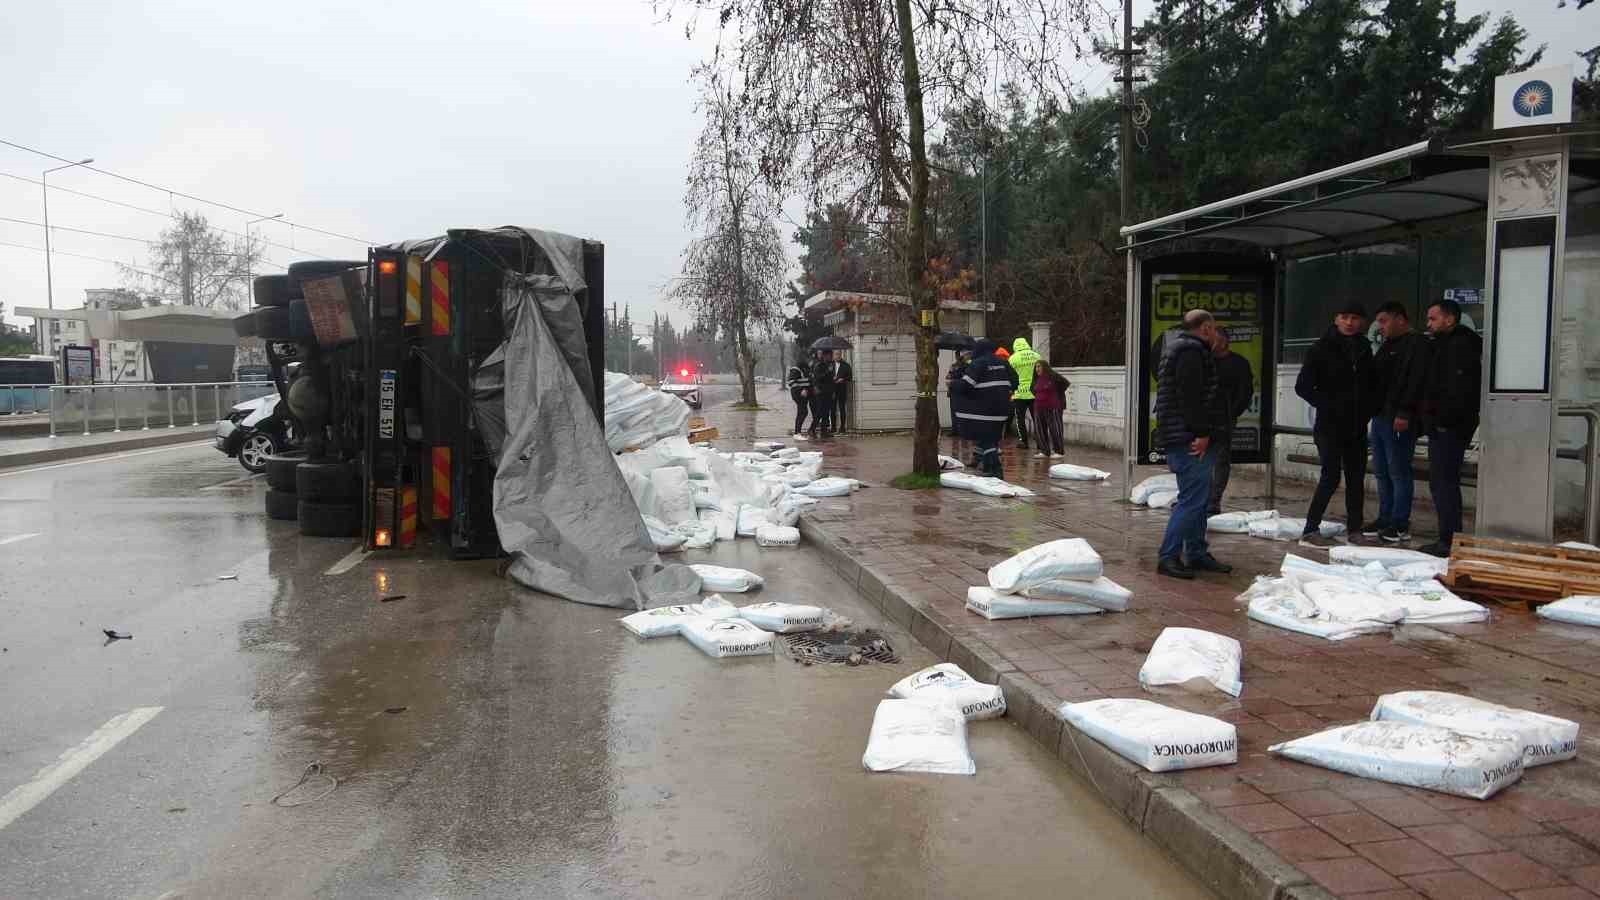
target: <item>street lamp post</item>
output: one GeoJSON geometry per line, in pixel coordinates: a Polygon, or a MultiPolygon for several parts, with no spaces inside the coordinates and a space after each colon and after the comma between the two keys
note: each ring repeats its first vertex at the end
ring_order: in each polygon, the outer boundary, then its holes
{"type": "Polygon", "coordinates": [[[46,248],[47,290],[47,304],[49,309],[53,310],[53,278],[51,262],[51,251],[50,230],[48,210],[48,199],[47,176],[52,172],[92,163],[94,158],[86,158],[82,160],[44,170],[41,176],[41,185],[43,205],[43,219],[46,248]]]}

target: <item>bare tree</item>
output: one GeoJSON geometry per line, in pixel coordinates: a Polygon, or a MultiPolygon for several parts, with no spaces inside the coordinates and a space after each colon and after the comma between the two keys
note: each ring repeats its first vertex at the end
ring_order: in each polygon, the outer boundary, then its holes
{"type": "Polygon", "coordinates": [[[688,221],[701,234],[685,249],[682,272],[669,289],[668,296],[688,308],[699,322],[719,325],[733,341],[743,404],[755,404],[755,360],[749,333],[755,327],[769,328],[781,315],[788,260],[782,237],[774,225],[775,201],[753,149],[731,87],[724,74],[711,66],[699,71],[704,91],[699,106],[706,120],[691,157],[685,199],[688,221]]]}
{"type": "Polygon", "coordinates": [[[155,242],[149,245],[147,265],[137,268],[122,265],[121,272],[124,285],[160,303],[234,310],[248,308],[251,298],[250,274],[260,274],[264,245],[261,239],[232,236],[210,225],[205,217],[197,212],[178,212],[174,224],[163,231],[155,242]]]}
{"type": "Polygon", "coordinates": [[[739,90],[730,96],[752,123],[762,171],[776,190],[808,189],[813,209],[837,200],[859,210],[888,210],[899,239],[905,291],[912,300],[917,350],[917,386],[913,470],[928,475],[938,474],[937,351],[932,342],[938,326],[937,296],[928,273],[929,124],[948,112],[983,103],[987,86],[999,82],[1019,84],[1047,108],[1069,88],[1065,67],[1086,51],[1092,27],[1110,17],[1097,0],[655,0],[658,11],[687,10],[691,34],[702,15],[714,19],[719,36],[714,64],[739,74],[739,90]]]}

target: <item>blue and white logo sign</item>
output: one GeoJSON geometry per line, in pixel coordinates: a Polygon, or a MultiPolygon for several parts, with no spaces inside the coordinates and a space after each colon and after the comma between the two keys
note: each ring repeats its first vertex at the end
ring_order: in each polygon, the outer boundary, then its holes
{"type": "Polygon", "coordinates": [[[1499,129],[1550,124],[1562,124],[1571,122],[1571,89],[1573,81],[1572,66],[1565,65],[1540,68],[1498,77],[1495,84],[1494,129],[1499,129]]]}
{"type": "Polygon", "coordinates": [[[1513,95],[1512,106],[1519,115],[1530,118],[1549,115],[1553,110],[1552,101],[1553,90],[1550,84],[1542,80],[1535,79],[1522,84],[1513,95]]]}

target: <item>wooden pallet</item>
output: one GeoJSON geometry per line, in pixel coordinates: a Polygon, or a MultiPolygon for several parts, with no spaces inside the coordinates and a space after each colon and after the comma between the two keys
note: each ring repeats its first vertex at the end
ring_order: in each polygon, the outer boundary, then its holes
{"type": "Polygon", "coordinates": [[[689,442],[694,443],[719,439],[719,430],[715,427],[703,427],[696,429],[691,429],[688,436],[689,442]]]}
{"type": "Polygon", "coordinates": [[[1564,548],[1551,545],[1457,535],[1453,543],[1449,569],[1440,580],[1455,592],[1480,596],[1506,602],[1522,602],[1531,606],[1578,594],[1600,594],[1600,552],[1564,548]]]}

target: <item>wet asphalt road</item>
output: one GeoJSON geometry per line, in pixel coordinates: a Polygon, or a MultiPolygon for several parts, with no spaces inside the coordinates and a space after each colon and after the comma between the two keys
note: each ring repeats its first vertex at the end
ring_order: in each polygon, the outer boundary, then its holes
{"type": "Polygon", "coordinates": [[[745,541],[694,556],[758,570],[770,579],[764,598],[816,600],[885,632],[906,657],[899,667],[808,668],[780,658],[712,661],[678,638],[638,641],[614,623],[618,613],[542,598],[495,577],[493,562],[457,563],[423,554],[366,560],[340,575],[325,574],[354,544],[300,537],[292,523],[269,522],[261,513],[263,484],[206,446],[185,446],[0,474],[0,798],[37,780],[63,753],[73,760],[104,751],[33,807],[8,820],[0,800],[0,897],[676,897],[876,897],[1073,896],[1072,884],[1097,897],[1200,897],[1200,890],[1005,719],[970,728],[977,777],[865,774],[859,764],[874,706],[888,684],[933,660],[904,634],[880,621],[807,550],[763,551],[745,541]],[[333,794],[290,809],[270,804],[313,761],[341,780],[333,794]],[[124,713],[161,709],[110,746],[80,744],[124,713]],[[133,633],[133,640],[105,644],[102,627],[133,633]]]}

